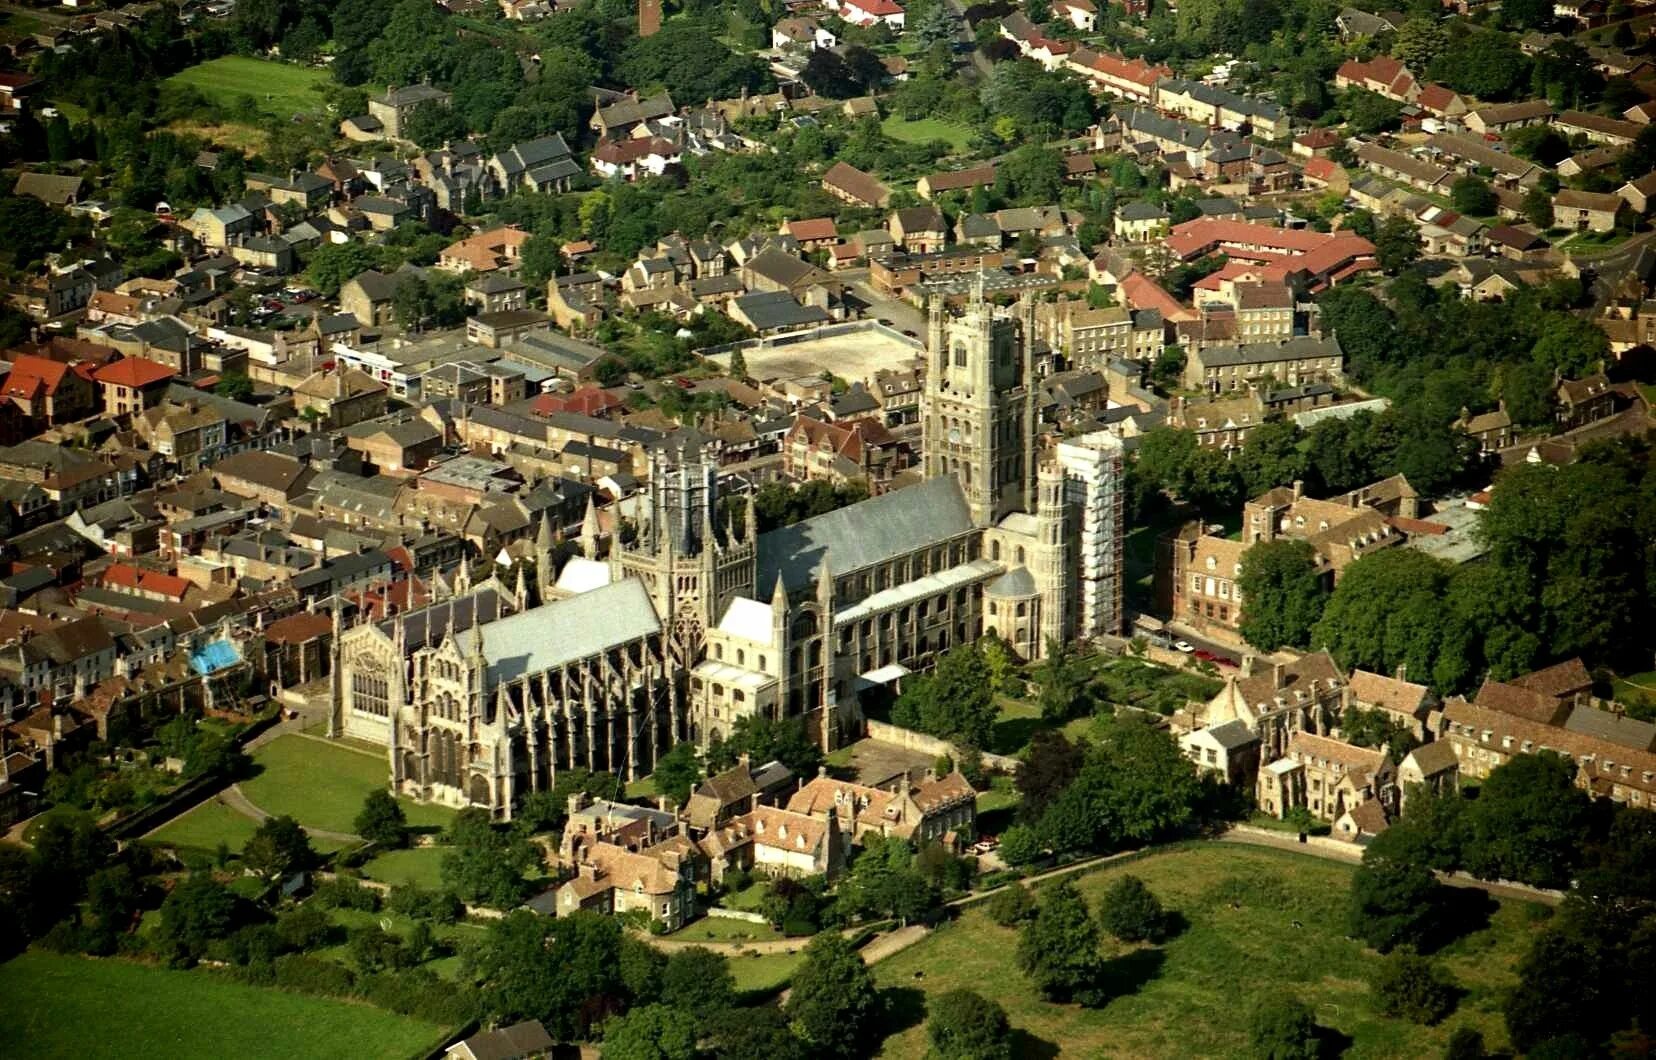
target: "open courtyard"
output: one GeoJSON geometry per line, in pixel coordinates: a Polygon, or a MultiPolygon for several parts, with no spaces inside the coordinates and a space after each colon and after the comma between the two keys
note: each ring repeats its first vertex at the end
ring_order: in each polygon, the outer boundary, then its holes
{"type": "MultiPolygon", "coordinates": [[[[915,345],[873,327],[843,334],[743,349],[748,376],[759,380],[819,377],[824,371],[851,382],[864,381],[881,369],[902,369],[920,353],[915,345]]],[[[722,366],[729,365],[729,353],[710,358],[722,366]]]]}

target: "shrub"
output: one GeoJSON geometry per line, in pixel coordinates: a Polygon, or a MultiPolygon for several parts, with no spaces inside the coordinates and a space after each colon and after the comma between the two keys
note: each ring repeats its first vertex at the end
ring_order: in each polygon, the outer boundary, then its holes
{"type": "Polygon", "coordinates": [[[1139,877],[1125,875],[1109,887],[1103,897],[1099,913],[1099,920],[1104,929],[1119,940],[1126,942],[1160,941],[1165,931],[1166,917],[1159,901],[1139,877]]]}
{"type": "Polygon", "coordinates": [[[349,877],[338,877],[317,887],[314,899],[326,908],[347,909],[371,912],[379,911],[380,897],[378,892],[349,877]]]}
{"type": "Polygon", "coordinates": [[[1388,1016],[1427,1025],[1435,1024],[1450,1014],[1456,1006],[1457,984],[1442,967],[1426,958],[1407,950],[1397,950],[1381,962],[1373,976],[1372,985],[1382,1012],[1388,1016]]]}
{"type": "Polygon", "coordinates": [[[274,961],[275,983],[282,988],[312,995],[342,997],[351,994],[354,978],[349,968],[335,962],[302,954],[287,954],[274,961]]]}
{"type": "Polygon", "coordinates": [[[1317,1060],[1321,1051],[1316,1025],[1310,1008],[1297,998],[1283,997],[1265,1001],[1253,1011],[1249,1023],[1251,1055],[1261,1060],[1317,1060]]]}
{"type": "Polygon", "coordinates": [[[986,904],[986,912],[994,922],[1004,927],[1013,927],[1033,917],[1036,910],[1036,903],[1034,897],[1026,887],[1019,883],[1013,882],[992,895],[986,904]]]}

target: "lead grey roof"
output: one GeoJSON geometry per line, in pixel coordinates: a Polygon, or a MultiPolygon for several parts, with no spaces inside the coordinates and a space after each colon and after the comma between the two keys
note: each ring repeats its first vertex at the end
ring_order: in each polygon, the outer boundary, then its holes
{"type": "Polygon", "coordinates": [[[1207,734],[1228,752],[1258,741],[1258,738],[1246,724],[1238,720],[1234,720],[1207,729],[1207,734]]]}
{"type": "Polygon", "coordinates": [[[988,595],[999,598],[1014,598],[1034,596],[1037,590],[1033,577],[1025,567],[1019,565],[987,584],[985,591],[988,595]]]}
{"type": "Polygon", "coordinates": [[[790,590],[810,583],[826,553],[831,573],[836,576],[871,566],[965,534],[972,529],[971,516],[957,478],[942,476],[762,535],[758,543],[756,588],[761,593],[770,592],[778,576],[790,590]]]}
{"type": "Polygon", "coordinates": [[[493,684],[548,670],[659,632],[660,624],[649,596],[639,580],[631,578],[483,625],[483,653],[488,665],[488,680],[493,684]]]}

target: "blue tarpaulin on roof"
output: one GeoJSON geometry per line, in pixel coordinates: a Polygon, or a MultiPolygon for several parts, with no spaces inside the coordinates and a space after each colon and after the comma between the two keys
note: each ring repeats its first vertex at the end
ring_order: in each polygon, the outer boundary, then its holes
{"type": "Polygon", "coordinates": [[[190,664],[197,673],[204,676],[235,665],[241,661],[238,651],[232,643],[226,640],[219,640],[207,644],[190,654],[190,664]]]}

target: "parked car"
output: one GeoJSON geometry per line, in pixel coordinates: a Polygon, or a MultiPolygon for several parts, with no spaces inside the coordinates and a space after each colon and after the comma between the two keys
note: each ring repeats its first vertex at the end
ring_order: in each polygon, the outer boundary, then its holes
{"type": "Polygon", "coordinates": [[[1193,644],[1181,639],[1174,642],[1173,646],[1176,651],[1187,654],[1193,654],[1196,650],[1193,644]]]}

